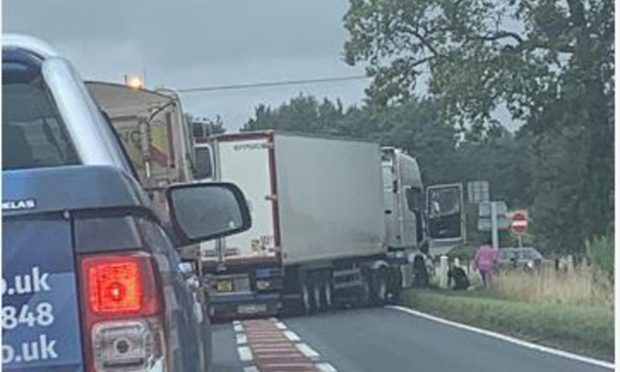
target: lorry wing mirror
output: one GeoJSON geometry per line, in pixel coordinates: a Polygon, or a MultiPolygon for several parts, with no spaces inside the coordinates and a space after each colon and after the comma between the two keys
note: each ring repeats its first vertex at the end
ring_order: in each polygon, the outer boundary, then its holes
{"type": "Polygon", "coordinates": [[[248,230],[251,226],[251,218],[244,195],[238,187],[231,183],[218,182],[216,183],[198,183],[173,185],[167,189],[167,198],[170,209],[171,223],[178,240],[181,245],[191,244],[235,234],[248,230]]]}

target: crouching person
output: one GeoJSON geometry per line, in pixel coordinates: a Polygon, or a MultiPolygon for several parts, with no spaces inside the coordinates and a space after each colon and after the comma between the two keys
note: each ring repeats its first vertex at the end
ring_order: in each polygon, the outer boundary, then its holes
{"type": "Polygon", "coordinates": [[[457,266],[451,262],[449,263],[448,278],[448,287],[454,290],[466,290],[469,288],[470,284],[468,276],[462,268],[457,266]]]}

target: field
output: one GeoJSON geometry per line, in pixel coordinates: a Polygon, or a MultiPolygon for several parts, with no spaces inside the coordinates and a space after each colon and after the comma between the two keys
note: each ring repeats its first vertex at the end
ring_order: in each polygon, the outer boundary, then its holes
{"type": "Polygon", "coordinates": [[[492,290],[495,295],[503,298],[520,300],[526,302],[537,303],[574,304],[597,306],[613,306],[613,288],[608,279],[592,266],[581,266],[569,271],[560,271],[549,268],[532,273],[528,273],[521,271],[505,271],[495,275],[492,290]]]}

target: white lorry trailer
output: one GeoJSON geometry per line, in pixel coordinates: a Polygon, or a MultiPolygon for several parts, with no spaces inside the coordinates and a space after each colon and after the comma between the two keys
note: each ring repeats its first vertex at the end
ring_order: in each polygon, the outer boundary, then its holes
{"type": "Polygon", "coordinates": [[[242,188],[249,202],[254,226],[243,234],[222,240],[205,255],[204,267],[210,276],[212,309],[216,317],[240,316],[254,314],[274,314],[285,308],[298,308],[307,313],[326,310],[337,302],[382,303],[395,296],[402,287],[427,278],[432,266],[425,251],[424,196],[418,167],[414,159],[393,148],[383,149],[375,143],[267,131],[219,135],[196,147],[210,156],[215,179],[234,182],[242,188]],[[415,270],[426,273],[416,280],[415,270]]]}

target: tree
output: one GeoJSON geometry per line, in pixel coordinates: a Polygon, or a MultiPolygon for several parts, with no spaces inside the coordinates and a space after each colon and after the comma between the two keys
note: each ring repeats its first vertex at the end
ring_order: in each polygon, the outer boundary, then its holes
{"type": "Polygon", "coordinates": [[[255,109],[255,117],[250,119],[241,129],[243,131],[249,131],[269,129],[275,129],[289,131],[309,133],[319,133],[328,134],[334,132],[337,126],[336,123],[344,117],[343,105],[338,101],[333,103],[325,98],[320,104],[316,98],[309,96],[300,95],[293,98],[287,103],[281,105],[274,110],[269,107],[262,104],[255,109]]]}
{"type": "Polygon", "coordinates": [[[416,97],[416,84],[421,84],[423,73],[429,73],[427,92],[438,104],[445,118],[471,134],[479,135],[499,125],[492,112],[505,104],[513,118],[526,122],[519,134],[520,143],[530,156],[534,225],[542,240],[552,248],[573,251],[583,249],[584,239],[604,233],[613,217],[612,199],[613,181],[613,21],[614,7],[612,1],[576,0],[558,1],[536,0],[352,0],[344,21],[350,37],[345,46],[346,61],[350,64],[367,63],[367,73],[375,79],[367,91],[370,103],[388,106],[416,97]]]}

